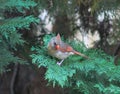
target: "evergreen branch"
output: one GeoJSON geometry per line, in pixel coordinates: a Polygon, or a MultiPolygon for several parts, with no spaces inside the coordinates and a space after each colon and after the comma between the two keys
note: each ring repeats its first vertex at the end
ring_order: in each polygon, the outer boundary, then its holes
{"type": "Polygon", "coordinates": [[[27,0],[9,0],[5,1],[6,0],[2,1],[1,2],[0,9],[1,9],[5,10],[6,8],[9,9],[14,8],[18,8],[19,12],[20,11],[22,10],[23,12],[23,8],[30,9],[30,7],[35,7],[37,5],[34,1],[30,0],[29,1],[27,0]]]}
{"type": "Polygon", "coordinates": [[[7,65],[9,65],[10,62],[15,62],[13,63],[17,62],[21,63],[25,63],[26,62],[21,59],[13,55],[14,54],[10,52],[7,46],[7,44],[0,43],[0,49],[3,49],[1,50],[0,51],[0,73],[4,72],[7,65]]]}
{"type": "Polygon", "coordinates": [[[6,31],[8,32],[12,31],[10,32],[15,31],[18,29],[23,29],[24,28],[29,29],[30,24],[36,22],[37,23],[40,21],[38,19],[31,15],[30,16],[24,17],[18,17],[10,19],[7,19],[5,20],[1,23],[0,24],[1,26],[0,27],[1,31],[0,32],[3,33],[6,31]]]}
{"type": "Polygon", "coordinates": [[[25,17],[17,17],[12,19],[8,19],[2,22],[0,28],[1,32],[0,30],[1,35],[5,38],[9,45],[11,45],[12,49],[13,48],[18,44],[21,45],[25,42],[24,41],[21,36],[21,34],[17,32],[19,29],[30,29],[30,24],[36,22],[38,22],[38,19],[32,16],[29,16],[25,17]]]}
{"type": "Polygon", "coordinates": [[[88,51],[84,49],[84,51],[82,50],[82,46],[80,45],[76,42],[73,43],[76,50],[77,49],[78,51],[82,51],[82,52],[87,54],[92,59],[88,60],[81,58],[83,57],[77,56],[71,56],[64,61],[62,66],[61,67],[56,64],[57,60],[55,58],[51,58],[47,53],[47,48],[46,46],[50,37],[49,38],[48,35],[44,37],[44,45],[39,48],[34,48],[34,51],[36,51],[36,53],[31,55],[33,63],[38,65],[39,67],[42,66],[46,67],[47,69],[46,74],[45,72],[45,77],[48,81],[49,83],[53,82],[53,86],[55,86],[57,84],[61,86],[61,87],[68,86],[74,86],[75,84],[76,89],[81,90],[81,92],[92,94],[94,94],[94,92],[101,94],[102,91],[99,90],[95,87],[96,83],[99,83],[103,85],[108,92],[110,92],[110,90],[109,88],[111,88],[115,89],[113,91],[114,93],[116,88],[110,87],[109,86],[110,84],[113,85],[115,84],[114,81],[120,82],[119,77],[120,79],[120,71],[119,73],[120,67],[116,67],[113,62],[114,61],[113,57],[106,55],[103,51],[95,49],[88,50],[88,51]]]}

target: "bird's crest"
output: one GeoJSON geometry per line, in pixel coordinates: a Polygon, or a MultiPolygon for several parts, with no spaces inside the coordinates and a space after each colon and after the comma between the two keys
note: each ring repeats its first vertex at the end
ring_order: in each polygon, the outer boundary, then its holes
{"type": "Polygon", "coordinates": [[[58,33],[56,37],[58,39],[56,40],[61,40],[60,34],[58,33]]]}

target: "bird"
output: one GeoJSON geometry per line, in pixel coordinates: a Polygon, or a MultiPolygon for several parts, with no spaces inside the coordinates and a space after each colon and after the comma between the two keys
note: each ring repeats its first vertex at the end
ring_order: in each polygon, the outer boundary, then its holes
{"type": "Polygon", "coordinates": [[[60,34],[58,32],[57,36],[56,36],[52,38],[51,39],[48,44],[47,49],[48,47],[48,54],[54,57],[59,59],[60,60],[62,61],[56,63],[59,65],[61,65],[64,60],[71,55],[75,55],[73,54],[79,55],[87,59],[89,59],[89,57],[75,50],[68,44],[62,41],[61,38],[60,34]]]}

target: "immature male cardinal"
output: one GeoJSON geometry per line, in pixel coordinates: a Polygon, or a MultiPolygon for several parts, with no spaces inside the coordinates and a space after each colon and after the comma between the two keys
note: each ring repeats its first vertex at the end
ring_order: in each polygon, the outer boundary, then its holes
{"type": "Polygon", "coordinates": [[[60,36],[58,33],[57,36],[52,38],[48,44],[48,53],[52,56],[57,58],[61,60],[61,61],[56,63],[59,65],[61,65],[64,60],[65,59],[71,55],[75,54],[78,55],[82,56],[83,57],[88,59],[89,58],[85,55],[81,53],[74,50],[71,46],[67,44],[62,41],[60,36]]]}

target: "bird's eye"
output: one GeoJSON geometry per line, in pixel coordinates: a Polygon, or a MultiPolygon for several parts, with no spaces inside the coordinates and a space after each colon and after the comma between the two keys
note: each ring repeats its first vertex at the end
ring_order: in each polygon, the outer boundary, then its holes
{"type": "Polygon", "coordinates": [[[57,45],[55,41],[54,43],[55,47],[57,45]]]}
{"type": "Polygon", "coordinates": [[[57,51],[60,47],[56,42],[54,42],[54,46],[57,51]]]}

